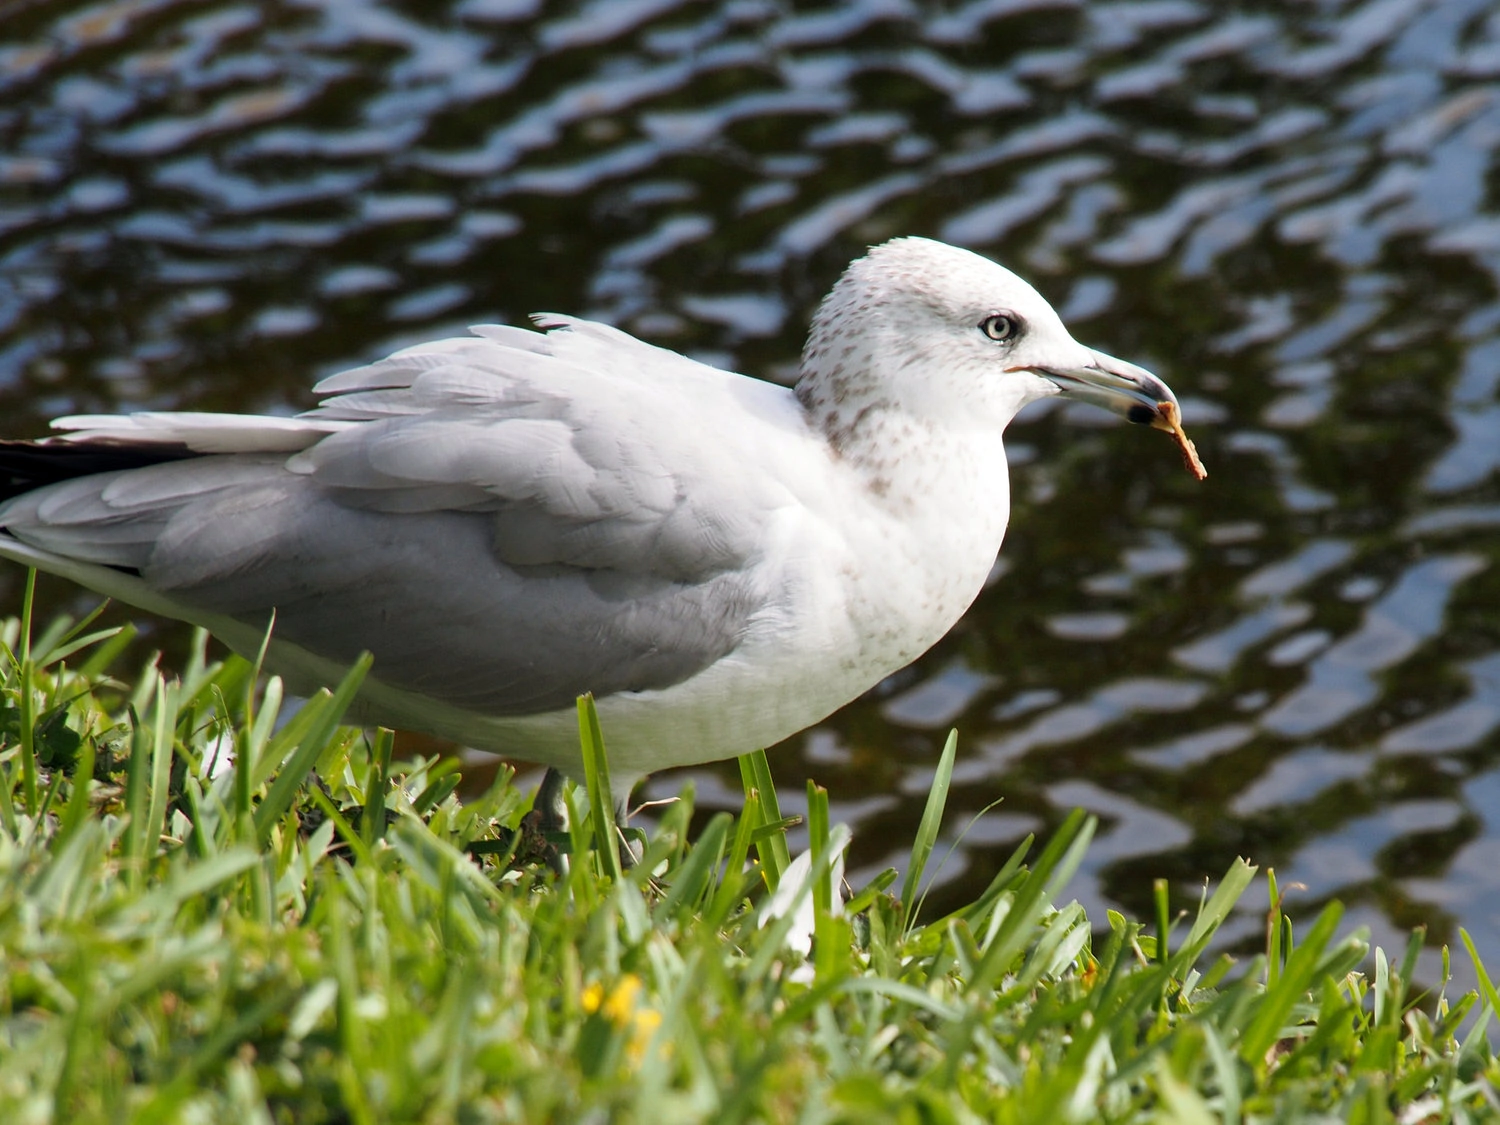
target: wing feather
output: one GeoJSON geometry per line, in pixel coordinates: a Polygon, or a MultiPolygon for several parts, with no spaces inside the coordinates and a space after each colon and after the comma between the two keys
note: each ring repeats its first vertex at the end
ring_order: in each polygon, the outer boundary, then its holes
{"type": "Polygon", "coordinates": [[[579,692],[643,691],[680,682],[733,650],[751,617],[765,604],[768,569],[758,566],[765,524],[792,499],[785,483],[740,471],[769,448],[805,449],[800,413],[788,392],[713,369],[592,322],[547,316],[543,334],[509,326],[482,326],[473,337],[423,344],[321,381],[322,405],[295,420],[184,413],[64,419],[65,440],[182,445],[209,455],[88,476],[43,487],[0,505],[0,527],[27,544],[68,557],[132,571],[179,604],[261,626],[274,607],[280,635],[320,655],[344,661],[369,648],[384,682],[492,714],[522,714],[567,707],[579,692]]]}

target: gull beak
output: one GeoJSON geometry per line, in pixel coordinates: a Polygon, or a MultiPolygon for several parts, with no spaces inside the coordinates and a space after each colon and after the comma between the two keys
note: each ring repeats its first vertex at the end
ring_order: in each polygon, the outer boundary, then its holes
{"type": "Polygon", "coordinates": [[[1143,368],[1098,352],[1089,352],[1091,362],[1078,366],[1035,365],[1024,368],[1052,381],[1068,397],[1100,406],[1122,416],[1132,423],[1147,425],[1171,433],[1176,430],[1170,419],[1181,416],[1175,395],[1159,378],[1143,368]]]}

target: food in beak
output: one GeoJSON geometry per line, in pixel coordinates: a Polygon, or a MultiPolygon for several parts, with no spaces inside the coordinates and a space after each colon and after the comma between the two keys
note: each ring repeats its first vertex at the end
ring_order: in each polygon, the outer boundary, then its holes
{"type": "Polygon", "coordinates": [[[1188,437],[1182,425],[1177,404],[1170,401],[1163,401],[1158,404],[1161,419],[1165,424],[1162,428],[1167,429],[1172,435],[1180,450],[1185,468],[1199,481],[1206,479],[1207,471],[1198,455],[1195,445],[1188,437]]]}

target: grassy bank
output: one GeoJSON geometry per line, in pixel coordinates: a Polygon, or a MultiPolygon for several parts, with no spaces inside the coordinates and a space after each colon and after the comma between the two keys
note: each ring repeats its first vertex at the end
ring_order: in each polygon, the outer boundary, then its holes
{"type": "MultiPolygon", "coordinates": [[[[1217,926],[1242,894],[1275,900],[1274,882],[1240,862],[1198,903],[1160,903],[1156,919],[1088,918],[1061,894],[1094,829],[1077,814],[1048,842],[1019,850],[977,901],[942,919],[920,915],[914,885],[889,875],[847,895],[835,881],[846,830],[828,823],[826,796],[810,793],[811,854],[791,859],[762,756],[743,761],[747,795],[740,816],[718,815],[690,842],[691,792],[664,811],[635,867],[619,868],[603,772],[576,794],[564,875],[527,858],[539,840],[520,830],[527,800],[503,775],[481,799],[459,804],[451,762],[390,762],[390,740],[336,725],[362,670],[276,728],[281,690],[242,661],[207,662],[202,643],[174,679],[150,669],[124,683],[108,678],[125,638],[60,624],[33,639],[15,620],[2,625],[0,736],[0,1122],[358,1122],[874,1120],[941,1121],[1477,1120],[1495,1116],[1497,1065],[1484,1034],[1499,999],[1480,970],[1484,995],[1415,997],[1408,985],[1419,945],[1370,959],[1359,935],[1341,935],[1335,906],[1300,933],[1273,911],[1264,954],[1237,962],[1205,953],[1217,926]]],[[[936,836],[945,783],[941,772],[909,867],[919,879],[936,836]]]]}

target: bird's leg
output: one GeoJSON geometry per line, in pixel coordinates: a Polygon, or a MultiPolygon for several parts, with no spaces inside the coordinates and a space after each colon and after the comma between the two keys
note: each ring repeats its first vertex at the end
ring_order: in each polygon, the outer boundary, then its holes
{"type": "Polygon", "coordinates": [[[522,819],[520,825],[521,840],[518,845],[517,862],[527,863],[543,862],[560,876],[567,874],[567,861],[563,845],[568,840],[568,815],[563,793],[566,777],[556,769],[548,768],[534,798],[532,808],[522,819]]]}
{"type": "Polygon", "coordinates": [[[538,828],[544,836],[566,832],[568,828],[567,808],[564,799],[564,786],[567,778],[562,772],[554,768],[548,768],[538,789],[533,805],[533,811],[539,813],[538,828]]]}
{"type": "MultiPolygon", "coordinates": [[[[549,864],[561,872],[563,865],[562,855],[556,848],[557,843],[567,838],[569,826],[569,814],[563,791],[568,777],[558,769],[548,768],[534,798],[532,810],[527,819],[546,847],[549,864]]],[[[638,848],[626,833],[628,818],[628,800],[621,800],[615,809],[622,865],[626,868],[633,867],[639,856],[638,848]]]]}

